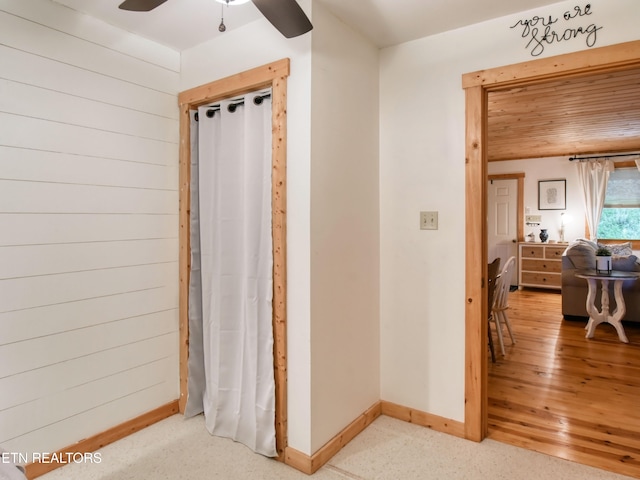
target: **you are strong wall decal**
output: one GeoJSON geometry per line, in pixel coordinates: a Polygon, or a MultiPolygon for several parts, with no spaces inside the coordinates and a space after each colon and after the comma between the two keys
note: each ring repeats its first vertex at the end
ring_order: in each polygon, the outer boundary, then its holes
{"type": "Polygon", "coordinates": [[[571,10],[566,11],[561,17],[547,16],[535,16],[525,19],[521,19],[509,28],[514,29],[519,29],[522,38],[528,39],[525,49],[530,49],[530,54],[535,57],[540,55],[544,52],[546,47],[550,45],[573,40],[583,40],[588,47],[593,47],[597,40],[597,32],[604,27],[589,22],[589,16],[593,14],[590,3],[582,7],[577,5],[571,10]]]}

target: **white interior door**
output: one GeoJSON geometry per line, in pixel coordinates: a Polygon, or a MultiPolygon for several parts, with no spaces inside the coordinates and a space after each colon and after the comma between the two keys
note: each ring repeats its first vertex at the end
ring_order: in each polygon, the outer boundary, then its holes
{"type": "MultiPolygon", "coordinates": [[[[487,205],[488,215],[488,261],[492,261],[497,257],[501,257],[501,268],[511,256],[517,256],[517,190],[518,184],[517,179],[506,179],[502,180],[489,180],[487,205]]],[[[516,284],[518,276],[516,261],[516,270],[512,276],[512,284],[516,284]]]]}

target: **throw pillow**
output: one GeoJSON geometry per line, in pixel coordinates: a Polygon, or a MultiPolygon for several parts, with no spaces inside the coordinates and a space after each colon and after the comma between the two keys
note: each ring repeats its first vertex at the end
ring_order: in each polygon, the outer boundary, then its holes
{"type": "Polygon", "coordinates": [[[637,257],[634,255],[629,255],[627,256],[616,256],[612,257],[612,269],[620,271],[636,271],[636,265],[637,257]]]}
{"type": "Polygon", "coordinates": [[[595,269],[596,265],[595,258],[595,250],[591,245],[584,243],[576,243],[570,247],[565,251],[565,255],[570,259],[576,269],[581,270],[595,269]]]}
{"type": "Polygon", "coordinates": [[[605,247],[609,249],[613,255],[624,256],[628,256],[633,254],[631,242],[624,242],[626,243],[614,244],[602,244],[598,243],[598,247],[605,247]]]}

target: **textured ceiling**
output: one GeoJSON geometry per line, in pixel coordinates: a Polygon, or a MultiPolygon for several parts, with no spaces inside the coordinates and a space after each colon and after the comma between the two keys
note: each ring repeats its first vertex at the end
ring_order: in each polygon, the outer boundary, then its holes
{"type": "MultiPolygon", "coordinates": [[[[323,4],[339,18],[381,48],[514,13],[557,3],[553,0],[344,0],[311,0],[323,4]]],[[[59,3],[103,20],[108,23],[138,34],[180,51],[186,49],[220,35],[218,27],[223,6],[214,0],[171,0],[150,12],[128,12],[117,9],[122,0],[53,0],[59,3]]],[[[262,18],[255,6],[250,2],[243,5],[225,8],[225,23],[230,30],[262,18]]]]}

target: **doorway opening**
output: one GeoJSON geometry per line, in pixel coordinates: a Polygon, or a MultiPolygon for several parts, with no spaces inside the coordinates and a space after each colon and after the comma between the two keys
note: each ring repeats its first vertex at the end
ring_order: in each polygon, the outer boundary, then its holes
{"type": "Polygon", "coordinates": [[[488,303],[486,299],[487,257],[487,229],[486,224],[487,202],[487,153],[488,92],[516,86],[524,86],[555,79],[566,79],[598,73],[617,72],[640,67],[640,41],[627,43],[487,70],[467,74],[463,76],[463,85],[466,95],[466,168],[465,178],[466,200],[466,239],[465,250],[467,259],[482,259],[482,261],[470,261],[466,262],[465,293],[465,434],[466,438],[479,441],[486,437],[488,432],[487,375],[487,361],[486,348],[488,303]]]}
{"type": "Polygon", "coordinates": [[[266,88],[271,88],[272,108],[272,197],[273,305],[272,323],[274,342],[275,410],[275,421],[277,460],[285,461],[285,451],[288,444],[287,435],[287,405],[286,288],[286,144],[287,79],[290,71],[290,59],[283,59],[278,61],[182,92],[178,97],[180,108],[179,222],[179,318],[180,340],[180,393],[179,406],[181,414],[185,411],[188,389],[189,322],[188,317],[190,260],[190,214],[191,146],[190,133],[191,111],[203,105],[266,88]]]}

